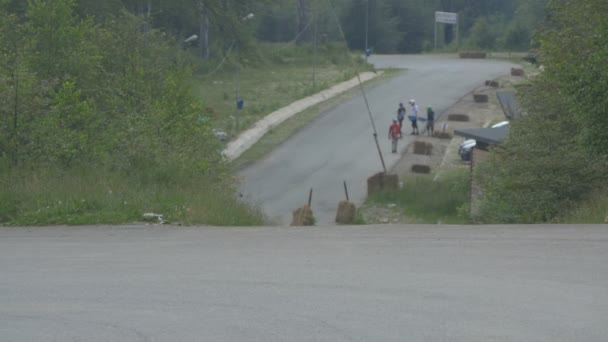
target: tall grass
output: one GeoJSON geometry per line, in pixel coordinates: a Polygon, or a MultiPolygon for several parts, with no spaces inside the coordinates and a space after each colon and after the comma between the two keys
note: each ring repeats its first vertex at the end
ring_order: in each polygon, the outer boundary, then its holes
{"type": "Polygon", "coordinates": [[[468,214],[468,209],[470,198],[470,188],[469,184],[470,174],[468,169],[455,169],[442,172],[440,177],[435,177],[431,175],[417,176],[411,176],[403,180],[403,187],[396,191],[383,192],[370,196],[368,200],[372,203],[383,204],[393,203],[403,210],[405,215],[412,218],[421,223],[432,223],[462,224],[469,223],[468,214]]]}
{"type": "Polygon", "coordinates": [[[247,226],[264,224],[264,218],[262,213],[239,202],[234,193],[233,189],[222,181],[214,181],[207,175],[191,175],[184,179],[179,176],[167,177],[168,170],[153,173],[142,170],[127,174],[100,169],[82,168],[63,171],[41,168],[31,169],[4,170],[0,175],[0,223],[10,225],[42,225],[65,224],[71,225],[92,224],[115,224],[142,221],[144,213],[150,212],[161,214],[168,223],[192,225],[196,224],[215,225],[247,226]]]}
{"type": "Polygon", "coordinates": [[[597,190],[584,200],[579,202],[575,207],[561,216],[556,220],[558,223],[579,224],[608,224],[608,189],[601,189],[597,190]]]}

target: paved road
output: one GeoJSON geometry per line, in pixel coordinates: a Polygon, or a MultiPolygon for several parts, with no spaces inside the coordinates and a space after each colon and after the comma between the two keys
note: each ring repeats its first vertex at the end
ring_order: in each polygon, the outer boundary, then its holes
{"type": "Polygon", "coordinates": [[[455,227],[425,226],[371,226],[300,229],[268,228],[77,227],[71,228],[0,228],[0,341],[33,341],[326,341],[569,341],[606,341],[608,331],[608,226],[455,227]]]}
{"type": "MultiPolygon", "coordinates": [[[[338,202],[344,199],[342,180],[349,183],[351,199],[360,204],[365,199],[366,179],[382,169],[372,136],[372,130],[362,97],[358,96],[325,113],[262,160],[240,173],[243,182],[241,190],[251,202],[259,206],[274,220],[283,224],[289,224],[292,210],[305,204],[311,187],[315,188],[312,206],[318,222],[325,225],[334,221],[338,202]]],[[[430,104],[439,114],[486,81],[510,72],[511,64],[495,60],[463,60],[448,56],[375,56],[370,61],[380,68],[393,67],[409,70],[400,76],[370,89],[368,96],[378,129],[384,155],[389,168],[398,161],[398,156],[390,154],[390,143],[387,138],[389,125],[396,112],[399,102],[407,103],[410,98],[416,98],[422,111],[430,104]]],[[[412,138],[403,141],[401,148],[412,138]]]]}

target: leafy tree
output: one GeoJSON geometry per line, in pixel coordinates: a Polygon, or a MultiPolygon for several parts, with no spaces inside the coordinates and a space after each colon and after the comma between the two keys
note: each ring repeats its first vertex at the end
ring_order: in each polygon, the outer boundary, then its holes
{"type": "Polygon", "coordinates": [[[581,137],[581,143],[590,151],[604,155],[608,154],[608,117],[605,112],[608,107],[608,97],[605,96],[608,85],[608,69],[605,62],[608,58],[608,22],[605,18],[605,14],[608,9],[608,3],[601,0],[583,0],[577,1],[566,0],[552,3],[549,19],[549,28],[541,35],[542,53],[542,62],[546,67],[547,71],[546,76],[549,82],[556,84],[559,92],[567,101],[563,110],[574,114],[581,126],[581,131],[576,133],[581,137]]]}
{"type": "Polygon", "coordinates": [[[530,31],[521,25],[519,24],[514,24],[507,30],[505,40],[504,47],[510,50],[523,51],[528,49],[530,45],[530,31]]]}
{"type": "Polygon", "coordinates": [[[553,3],[550,9],[547,29],[541,33],[539,54],[546,71],[522,91],[522,100],[528,114],[525,118],[513,122],[508,140],[502,147],[495,150],[493,158],[477,176],[483,186],[484,196],[479,219],[486,222],[531,223],[551,221],[608,181],[608,133],[608,120],[605,114],[608,104],[605,93],[608,82],[608,68],[604,62],[608,56],[608,26],[603,15],[608,8],[608,4],[600,0],[566,0],[553,3]]]}
{"type": "Polygon", "coordinates": [[[493,151],[493,158],[475,175],[481,181],[483,192],[483,198],[478,220],[490,223],[536,223],[549,221],[581,199],[607,176],[601,171],[607,166],[601,159],[589,158],[577,142],[576,132],[581,128],[574,116],[563,110],[567,103],[554,86],[539,79],[527,88],[523,99],[523,104],[529,114],[525,117],[511,122],[510,134],[508,140],[493,151]]]}
{"type": "Polygon", "coordinates": [[[345,10],[341,21],[347,38],[349,47],[353,49],[364,50],[365,46],[365,26],[366,6],[369,6],[368,31],[368,44],[377,51],[386,53],[395,52],[400,39],[399,34],[396,29],[398,22],[394,13],[391,13],[389,4],[377,1],[371,1],[366,5],[367,0],[354,0],[345,10]]]}
{"type": "Polygon", "coordinates": [[[478,47],[484,49],[492,49],[496,47],[497,43],[497,36],[488,21],[489,21],[486,17],[482,17],[477,20],[475,24],[471,30],[469,39],[473,46],[478,47]]]}
{"type": "Polygon", "coordinates": [[[73,13],[76,5],[75,0],[46,1],[42,0],[30,0],[28,11],[28,20],[25,26],[26,34],[30,41],[28,57],[31,67],[43,78],[61,80],[72,78],[82,80],[87,78],[90,82],[98,77],[93,66],[99,57],[92,40],[95,27],[90,20],[81,20],[73,13]]]}

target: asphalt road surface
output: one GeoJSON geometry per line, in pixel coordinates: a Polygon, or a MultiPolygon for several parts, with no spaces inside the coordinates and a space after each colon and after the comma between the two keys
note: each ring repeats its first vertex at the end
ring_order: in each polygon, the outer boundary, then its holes
{"type": "MultiPolygon", "coordinates": [[[[331,224],[335,218],[338,201],[344,200],[343,181],[348,183],[351,200],[359,205],[365,199],[367,178],[383,170],[373,139],[373,132],[362,96],[358,96],[322,114],[314,121],[264,158],[240,173],[242,181],[241,191],[250,202],[260,207],[274,221],[281,224],[290,224],[292,210],[307,204],[309,188],[314,188],[312,207],[318,224],[331,224]]],[[[393,67],[407,70],[402,75],[368,90],[368,99],[377,127],[380,141],[386,164],[389,169],[398,162],[398,155],[392,154],[388,134],[388,128],[397,111],[399,102],[406,104],[411,97],[417,100],[422,114],[426,117],[426,107],[430,105],[439,115],[464,96],[483,84],[487,80],[509,73],[512,64],[497,60],[462,60],[452,56],[417,56],[375,56],[369,60],[379,68],[393,67]]],[[[408,137],[400,142],[400,150],[414,138],[408,137]]],[[[404,134],[411,130],[405,125],[404,134]]]]}
{"type": "Polygon", "coordinates": [[[302,228],[53,227],[49,228],[0,228],[0,341],[266,341],[536,341],[607,341],[608,330],[608,226],[539,226],[517,227],[386,226],[302,228]]]}

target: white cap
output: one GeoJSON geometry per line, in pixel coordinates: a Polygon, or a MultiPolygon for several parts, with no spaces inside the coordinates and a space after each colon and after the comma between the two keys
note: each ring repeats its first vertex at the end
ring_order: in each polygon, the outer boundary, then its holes
{"type": "Polygon", "coordinates": [[[411,99],[410,98],[409,103],[415,103],[416,102],[415,99],[411,99]]]}

